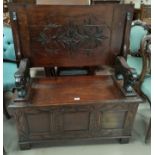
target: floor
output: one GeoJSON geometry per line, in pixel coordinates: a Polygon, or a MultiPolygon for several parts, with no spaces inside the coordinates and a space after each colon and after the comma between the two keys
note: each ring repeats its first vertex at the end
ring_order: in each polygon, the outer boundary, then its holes
{"type": "MultiPolygon", "coordinates": [[[[104,154],[111,155],[151,155],[151,145],[149,140],[147,144],[145,144],[145,135],[147,128],[150,116],[150,108],[148,103],[143,103],[145,104],[140,104],[135,120],[133,130],[132,136],[129,143],[127,144],[119,144],[117,141],[111,142],[110,141],[98,144],[81,145],[63,146],[57,146],[37,148],[33,148],[30,150],[22,151],[19,149],[18,142],[18,138],[15,126],[14,119],[12,118],[8,120],[7,120],[4,115],[3,122],[3,137],[4,147],[7,153],[7,155],[74,155],[88,155],[86,154],[93,155],[106,155],[104,154]]],[[[4,95],[7,102],[7,103],[10,102],[11,97],[11,93],[8,93],[4,95]]],[[[36,75],[31,75],[34,76],[36,75]]]]}

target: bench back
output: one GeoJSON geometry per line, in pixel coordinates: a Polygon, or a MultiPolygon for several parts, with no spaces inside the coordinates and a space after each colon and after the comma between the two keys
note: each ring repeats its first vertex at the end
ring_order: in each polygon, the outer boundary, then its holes
{"type": "Polygon", "coordinates": [[[133,5],[115,4],[93,5],[79,6],[81,5],[46,5],[24,4],[15,4],[11,3],[9,7],[14,38],[15,43],[16,55],[18,59],[25,58],[29,58],[32,67],[50,67],[54,66],[73,67],[88,66],[111,65],[113,64],[117,55],[126,55],[129,45],[129,35],[133,12],[133,5]]]}

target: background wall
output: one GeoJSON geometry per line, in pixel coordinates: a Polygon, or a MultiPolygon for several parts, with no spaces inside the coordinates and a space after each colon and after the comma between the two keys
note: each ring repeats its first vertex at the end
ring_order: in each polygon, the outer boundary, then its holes
{"type": "Polygon", "coordinates": [[[144,2],[142,3],[150,5],[151,4],[151,0],[124,0],[124,3],[128,3],[133,2],[135,4],[135,8],[140,8],[141,2],[144,2]]]}

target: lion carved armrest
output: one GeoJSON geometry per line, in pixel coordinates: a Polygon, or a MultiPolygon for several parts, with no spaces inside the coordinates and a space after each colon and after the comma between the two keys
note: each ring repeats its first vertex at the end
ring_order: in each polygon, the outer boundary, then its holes
{"type": "Polygon", "coordinates": [[[115,63],[115,75],[118,80],[124,80],[123,87],[122,89],[126,95],[127,93],[128,95],[133,93],[134,92],[133,88],[133,84],[134,85],[136,81],[138,76],[137,75],[136,70],[134,68],[130,68],[127,63],[125,59],[123,59],[125,58],[121,56],[117,56],[115,63]]]}
{"type": "Polygon", "coordinates": [[[19,100],[20,98],[20,100],[25,98],[27,96],[28,92],[28,87],[30,79],[29,67],[29,63],[28,59],[22,59],[20,62],[19,68],[15,74],[14,76],[15,78],[15,84],[17,92],[17,96],[19,100]]]}

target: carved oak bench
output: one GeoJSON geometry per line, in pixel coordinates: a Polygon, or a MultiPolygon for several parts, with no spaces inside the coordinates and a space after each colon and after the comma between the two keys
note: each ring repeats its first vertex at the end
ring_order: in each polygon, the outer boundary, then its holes
{"type": "Polygon", "coordinates": [[[29,148],[32,144],[59,143],[78,141],[121,138],[121,142],[128,142],[131,133],[135,115],[139,104],[142,100],[135,92],[132,87],[137,77],[134,69],[128,67],[126,63],[126,57],[129,47],[129,34],[133,11],[133,5],[110,4],[86,6],[62,6],[42,5],[10,4],[9,7],[14,38],[17,59],[20,60],[19,69],[15,74],[16,86],[16,92],[14,102],[9,105],[10,110],[15,118],[19,137],[19,142],[21,149],[29,148]],[[114,68],[115,74],[109,75],[66,76],[38,78],[31,78],[29,72],[30,67],[82,67],[109,66],[114,68]]]}

